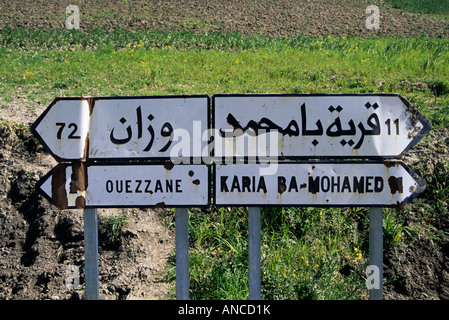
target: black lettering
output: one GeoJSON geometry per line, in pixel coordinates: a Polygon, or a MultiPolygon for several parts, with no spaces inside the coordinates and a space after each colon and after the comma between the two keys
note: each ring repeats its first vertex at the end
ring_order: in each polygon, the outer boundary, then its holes
{"type": "Polygon", "coordinates": [[[325,176],[321,178],[321,191],[326,192],[328,192],[330,189],[331,185],[329,177],[325,176]]]}
{"type": "Polygon", "coordinates": [[[366,179],[365,191],[368,193],[372,193],[374,190],[372,188],[372,180],[375,178],[372,176],[367,176],[366,179]]]}
{"type": "Polygon", "coordinates": [[[154,192],[155,192],[155,193],[159,191],[159,192],[163,192],[162,184],[160,180],[156,180],[156,184],[154,192]]]}
{"type": "Polygon", "coordinates": [[[278,193],[281,194],[286,190],[286,178],[282,176],[278,176],[278,193]]]}
{"type": "Polygon", "coordinates": [[[309,182],[308,180],[309,187],[308,192],[311,193],[316,194],[320,189],[319,187],[320,177],[316,177],[315,180],[313,177],[309,176],[309,182]]]}
{"type": "Polygon", "coordinates": [[[123,190],[123,181],[121,180],[116,180],[116,191],[117,193],[121,193],[123,190]],[[119,183],[120,181],[120,185],[119,183]]]}
{"type": "Polygon", "coordinates": [[[291,190],[293,189],[297,190],[295,191],[298,192],[298,187],[295,176],[292,176],[290,183],[290,185],[288,191],[289,192],[293,191],[291,190]]]}
{"type": "Polygon", "coordinates": [[[135,193],[142,193],[142,190],[140,190],[140,187],[142,183],[142,180],[136,180],[137,185],[135,191],[135,193]]]}
{"type": "Polygon", "coordinates": [[[258,186],[257,188],[257,192],[260,192],[258,191],[263,190],[264,193],[267,193],[267,190],[265,180],[263,176],[261,176],[259,180],[258,186]]]}
{"type": "Polygon", "coordinates": [[[354,176],[353,181],[353,192],[364,193],[364,177],[360,177],[359,181],[356,176],[355,178],[354,176]]]}
{"type": "Polygon", "coordinates": [[[238,192],[242,192],[241,191],[238,178],[239,177],[235,176],[234,177],[231,188],[231,192],[234,192],[234,189],[237,189],[238,192]]]}
{"type": "Polygon", "coordinates": [[[166,190],[167,194],[169,192],[173,192],[173,180],[167,180],[166,183],[166,190]]]}
{"type": "Polygon", "coordinates": [[[244,193],[246,188],[248,192],[251,192],[250,187],[251,181],[250,177],[246,176],[242,176],[242,193],[243,191],[244,193]]]}
{"type": "Polygon", "coordinates": [[[384,181],[382,177],[376,176],[375,178],[374,191],[377,193],[379,193],[383,191],[384,183],[384,181]]]}
{"type": "Polygon", "coordinates": [[[349,191],[347,192],[351,192],[350,182],[349,181],[349,177],[347,176],[345,176],[343,182],[341,192],[345,192],[346,189],[349,191]]]}
{"type": "Polygon", "coordinates": [[[403,181],[402,177],[398,177],[392,176],[388,178],[389,187],[390,185],[391,194],[395,194],[396,192],[403,193],[403,181]]]}
{"type": "Polygon", "coordinates": [[[152,192],[149,188],[151,183],[151,180],[145,180],[146,184],[145,191],[145,193],[149,193],[152,194],[152,192]]]}
{"type": "Polygon", "coordinates": [[[131,188],[131,180],[125,180],[126,191],[124,192],[128,193],[132,193],[131,188]]]}
{"type": "Polygon", "coordinates": [[[107,180],[106,183],[106,190],[109,194],[110,193],[113,191],[113,182],[111,180],[107,180]]]}
{"type": "Polygon", "coordinates": [[[175,180],[176,184],[175,182],[176,188],[176,193],[182,193],[181,186],[181,181],[182,180],[179,179],[175,180]]]}
{"type": "Polygon", "coordinates": [[[332,176],[331,181],[331,192],[338,192],[336,193],[340,192],[340,176],[334,177],[336,176],[332,176]],[[336,182],[335,179],[335,178],[337,178],[336,182]]]}
{"type": "Polygon", "coordinates": [[[221,176],[220,181],[220,186],[221,184],[220,191],[221,192],[229,192],[229,190],[227,186],[226,181],[228,178],[228,176],[221,176]]]}

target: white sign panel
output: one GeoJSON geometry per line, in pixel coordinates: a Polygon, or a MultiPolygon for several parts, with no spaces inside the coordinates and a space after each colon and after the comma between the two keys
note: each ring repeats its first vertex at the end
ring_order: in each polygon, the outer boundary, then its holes
{"type": "Polygon", "coordinates": [[[73,98],[66,98],[64,99],[55,99],[52,103],[32,126],[31,131],[52,154],[57,160],[66,159],[84,159],[87,145],[87,139],[89,127],[89,107],[87,99],[73,98]]]}
{"type": "Polygon", "coordinates": [[[181,207],[188,206],[195,207],[207,206],[209,202],[210,187],[209,168],[205,165],[175,165],[168,164],[132,164],[122,165],[102,164],[88,165],[83,168],[68,165],[60,164],[38,182],[38,189],[42,194],[60,209],[70,208],[107,207],[181,207]]]}
{"type": "Polygon", "coordinates": [[[215,131],[215,157],[238,157],[261,158],[268,157],[280,159],[315,158],[395,158],[408,150],[420,140],[431,128],[431,124],[402,97],[396,94],[309,94],[287,95],[261,94],[263,95],[213,95],[213,127],[215,131]]]}
{"type": "Polygon", "coordinates": [[[147,96],[145,97],[106,97],[76,98],[59,98],[54,101],[32,126],[31,130],[35,135],[50,151],[59,160],[78,160],[145,159],[171,159],[179,157],[192,158],[200,158],[208,142],[207,131],[209,124],[209,96],[147,96]]]}
{"type": "Polygon", "coordinates": [[[271,166],[278,165],[275,174],[267,175],[260,175],[261,169],[267,166],[259,164],[231,164],[215,165],[214,172],[214,204],[218,206],[343,206],[390,206],[401,207],[408,203],[424,190],[425,184],[423,180],[400,162],[367,163],[355,162],[347,163],[313,162],[311,163],[283,163],[271,164],[271,166]]]}

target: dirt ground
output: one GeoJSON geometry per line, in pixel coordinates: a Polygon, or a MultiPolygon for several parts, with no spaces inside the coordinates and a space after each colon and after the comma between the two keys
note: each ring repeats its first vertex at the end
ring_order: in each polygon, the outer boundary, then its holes
{"type": "Polygon", "coordinates": [[[237,31],[246,34],[256,34],[276,36],[309,35],[348,35],[366,36],[379,35],[418,36],[424,32],[432,37],[440,36],[449,37],[449,20],[436,19],[402,11],[391,7],[383,0],[235,0],[231,1],[207,0],[153,0],[149,1],[141,0],[112,1],[102,0],[91,1],[83,0],[74,1],[70,0],[30,0],[14,1],[0,0],[0,28],[8,24],[12,27],[22,26],[64,28],[66,17],[65,11],[67,6],[73,4],[78,6],[80,11],[80,28],[85,30],[95,26],[102,27],[108,30],[118,27],[135,30],[149,28],[178,30],[191,29],[201,32],[212,30],[237,31]],[[368,5],[378,5],[380,13],[379,29],[367,29],[364,24],[370,13],[365,13],[368,5]]]}
{"type": "MultiPolygon", "coordinates": [[[[401,11],[387,6],[385,1],[338,0],[278,0],[274,1],[250,0],[223,1],[211,0],[185,1],[145,0],[111,1],[55,1],[12,1],[0,0],[0,27],[12,26],[63,28],[66,17],[65,9],[68,4],[77,4],[81,12],[81,28],[87,30],[94,25],[111,29],[119,26],[125,28],[192,29],[202,32],[210,30],[236,31],[246,34],[256,33],[275,36],[298,35],[350,35],[369,36],[375,34],[382,35],[418,36],[424,32],[430,36],[449,37],[449,20],[441,20],[401,11]],[[366,6],[377,3],[381,11],[380,30],[365,29],[366,6]]],[[[46,107],[39,101],[25,101],[18,88],[16,97],[9,104],[8,110],[0,110],[0,143],[0,299],[54,299],[84,299],[84,289],[68,289],[65,284],[73,265],[80,268],[80,284],[84,283],[84,260],[83,213],[79,210],[58,210],[35,192],[35,183],[57,163],[31,137],[29,131],[22,129],[20,125],[29,126],[46,107]],[[35,105],[35,112],[23,107],[25,103],[35,105]]],[[[175,241],[173,232],[167,226],[174,216],[170,211],[161,212],[148,209],[110,209],[98,211],[100,216],[127,214],[130,222],[119,245],[113,248],[103,246],[99,247],[100,299],[172,299],[173,287],[162,280],[167,269],[167,261],[173,258],[175,241]]],[[[415,239],[412,245],[395,247],[384,252],[384,273],[390,284],[385,287],[385,299],[449,299],[449,240],[434,241],[424,234],[415,239]]],[[[421,143],[404,157],[406,164],[414,166],[423,161],[429,172],[439,163],[448,160],[449,130],[432,130],[427,142],[421,143]]],[[[419,223],[417,212],[423,208],[417,205],[410,208],[407,224],[412,225],[419,223]]],[[[440,221],[441,231],[448,232],[449,222],[447,218],[440,221]]]]}

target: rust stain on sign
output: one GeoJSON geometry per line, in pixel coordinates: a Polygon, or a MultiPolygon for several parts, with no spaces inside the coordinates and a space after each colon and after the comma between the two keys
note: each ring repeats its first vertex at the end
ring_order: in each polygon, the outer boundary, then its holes
{"type": "Polygon", "coordinates": [[[70,186],[70,193],[76,193],[79,191],[85,191],[87,183],[86,182],[86,169],[84,163],[76,163],[72,165],[72,170],[70,186]]]}
{"type": "Polygon", "coordinates": [[[286,179],[282,177],[278,177],[278,193],[282,195],[282,193],[286,191],[287,187],[286,186],[286,179]]]}
{"type": "Polygon", "coordinates": [[[95,105],[95,101],[94,97],[88,97],[87,100],[89,108],[89,116],[92,115],[94,106],[95,105]]]}
{"type": "Polygon", "coordinates": [[[59,164],[52,169],[52,203],[59,209],[66,209],[68,206],[68,202],[66,190],[65,186],[66,182],[66,169],[67,165],[63,164],[59,164]]]}
{"type": "MultiPolygon", "coordinates": [[[[72,165],[72,170],[70,186],[70,194],[76,194],[80,192],[84,194],[87,187],[87,169],[84,163],[80,162],[81,163],[76,163],[72,165]]],[[[79,195],[75,200],[75,206],[80,209],[85,208],[85,199],[83,195],[79,195]]]]}

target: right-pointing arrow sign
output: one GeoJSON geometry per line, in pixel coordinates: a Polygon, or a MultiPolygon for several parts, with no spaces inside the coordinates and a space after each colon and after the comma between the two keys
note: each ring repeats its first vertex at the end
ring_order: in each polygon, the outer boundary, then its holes
{"type": "Polygon", "coordinates": [[[352,207],[373,206],[396,207],[401,208],[411,201],[425,189],[425,182],[409,168],[400,162],[354,162],[304,162],[298,163],[286,162],[269,164],[272,170],[271,174],[261,175],[263,171],[267,172],[269,168],[266,164],[216,164],[214,172],[214,204],[218,206],[334,206],[352,207]]]}
{"type": "Polygon", "coordinates": [[[243,95],[213,95],[213,126],[216,130],[215,145],[215,157],[239,157],[262,158],[267,157],[283,159],[329,158],[395,158],[405,153],[421,139],[431,128],[431,123],[404,98],[397,94],[247,94],[243,95]]]}

